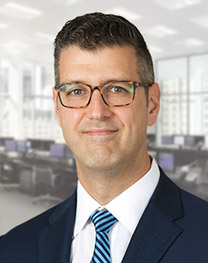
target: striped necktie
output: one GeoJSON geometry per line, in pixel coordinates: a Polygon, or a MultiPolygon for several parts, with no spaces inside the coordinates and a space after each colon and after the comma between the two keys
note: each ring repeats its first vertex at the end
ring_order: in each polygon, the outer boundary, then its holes
{"type": "Polygon", "coordinates": [[[96,233],[96,237],[94,253],[92,258],[91,263],[111,263],[110,246],[110,244],[108,234],[113,225],[117,220],[111,213],[105,210],[106,211],[99,210],[95,210],[90,217],[95,227],[96,233]]]}

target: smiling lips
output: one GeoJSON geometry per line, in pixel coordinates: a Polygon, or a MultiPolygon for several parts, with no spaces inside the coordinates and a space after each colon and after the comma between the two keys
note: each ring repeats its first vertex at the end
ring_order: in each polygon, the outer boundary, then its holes
{"type": "Polygon", "coordinates": [[[88,130],[83,133],[90,136],[104,136],[111,135],[117,132],[119,130],[104,129],[90,129],[92,130],[88,130]]]}

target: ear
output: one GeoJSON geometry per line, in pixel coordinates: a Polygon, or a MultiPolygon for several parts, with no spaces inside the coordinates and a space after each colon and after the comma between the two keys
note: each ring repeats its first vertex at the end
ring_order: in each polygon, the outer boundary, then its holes
{"type": "Polygon", "coordinates": [[[148,126],[151,126],[155,124],[155,122],[156,122],[160,107],[160,92],[159,85],[156,83],[153,84],[153,85],[149,87],[148,100],[149,104],[148,105],[148,126]]]}
{"type": "Polygon", "coordinates": [[[60,115],[59,106],[58,94],[56,90],[55,89],[54,87],[53,90],[53,95],[54,107],[58,122],[58,123],[61,128],[61,119],[60,115]]]}

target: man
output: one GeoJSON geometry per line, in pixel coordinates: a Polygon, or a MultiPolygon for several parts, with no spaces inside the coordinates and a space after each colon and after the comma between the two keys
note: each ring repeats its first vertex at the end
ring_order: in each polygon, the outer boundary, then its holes
{"type": "Polygon", "coordinates": [[[137,262],[148,263],[164,262],[162,263],[208,262],[207,246],[208,242],[208,207],[207,203],[180,189],[168,179],[152,157],[148,155],[146,137],[147,126],[153,125],[157,118],[160,102],[160,93],[159,88],[154,79],[152,60],[143,38],[136,27],[122,17],[97,13],[93,13],[78,17],[66,24],[56,37],[55,44],[55,74],[56,84],[53,93],[56,114],[66,142],[75,155],[78,178],[78,187],[74,195],[64,202],[39,216],[15,228],[0,239],[0,262],[9,263],[29,262],[34,263],[65,263],[70,262],[77,263],[92,262],[133,263],[137,262]]]}

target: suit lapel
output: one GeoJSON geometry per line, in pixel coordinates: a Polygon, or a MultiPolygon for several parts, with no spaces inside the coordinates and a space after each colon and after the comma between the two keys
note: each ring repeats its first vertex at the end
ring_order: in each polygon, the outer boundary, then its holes
{"type": "MultiPolygon", "coordinates": [[[[149,263],[158,263],[183,230],[174,222],[183,216],[183,212],[180,197],[180,191],[178,187],[168,179],[161,170],[160,180],[150,201],[133,235],[124,257],[122,263],[136,262],[149,263]]],[[[58,206],[50,217],[48,226],[40,231],[38,235],[38,263],[44,263],[48,262],[53,263],[68,263],[70,258],[71,244],[74,226],[76,210],[76,192],[70,199],[58,206]]]]}
{"type": "Polygon", "coordinates": [[[122,263],[136,262],[151,263],[155,263],[159,262],[166,252],[171,246],[177,238],[183,231],[174,221],[182,217],[183,213],[182,206],[180,198],[180,191],[178,187],[167,178],[161,169],[161,174],[159,182],[157,187],[136,229],[133,235],[124,257],[122,263]]]}
{"type": "Polygon", "coordinates": [[[60,205],[56,209],[50,217],[49,220],[49,225],[45,228],[40,231],[38,235],[38,257],[39,259],[38,263],[44,263],[48,262],[53,263],[68,263],[70,258],[71,244],[74,226],[76,209],[76,192],[72,197],[60,205]]]}

